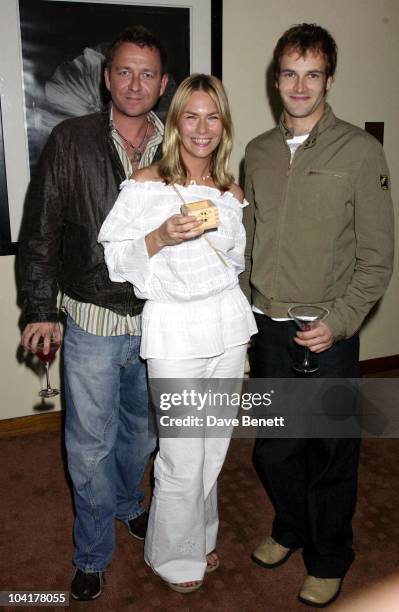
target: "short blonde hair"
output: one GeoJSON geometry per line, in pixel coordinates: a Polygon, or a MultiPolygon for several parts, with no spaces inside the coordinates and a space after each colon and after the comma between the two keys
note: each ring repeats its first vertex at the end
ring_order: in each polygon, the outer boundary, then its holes
{"type": "Polygon", "coordinates": [[[212,155],[210,170],[216,187],[222,191],[227,191],[234,182],[234,177],[229,171],[228,166],[232,148],[232,139],[233,133],[231,116],[227,96],[221,81],[214,76],[202,74],[193,74],[185,79],[179,86],[174,95],[167,115],[163,145],[163,155],[158,168],[160,176],[167,184],[184,183],[187,179],[187,170],[181,157],[180,148],[181,141],[179,131],[179,122],[189,98],[193,92],[202,91],[208,94],[214,102],[218,110],[223,128],[223,132],[220,143],[212,155]]]}

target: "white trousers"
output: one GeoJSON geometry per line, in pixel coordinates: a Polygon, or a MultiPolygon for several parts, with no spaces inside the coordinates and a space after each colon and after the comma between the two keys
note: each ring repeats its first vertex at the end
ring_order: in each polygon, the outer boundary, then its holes
{"type": "MultiPolygon", "coordinates": [[[[201,437],[195,438],[169,438],[161,437],[159,441],[159,449],[154,466],[155,484],[145,544],[145,560],[159,576],[168,582],[177,583],[202,580],[206,569],[206,555],[215,549],[218,529],[217,486],[217,479],[225,459],[230,441],[230,437],[218,438],[201,437]]],[[[247,344],[229,348],[224,354],[213,358],[181,360],[174,361],[151,358],[147,360],[149,378],[163,378],[243,378],[247,344]]],[[[238,410],[233,407],[232,412],[238,410]]]]}

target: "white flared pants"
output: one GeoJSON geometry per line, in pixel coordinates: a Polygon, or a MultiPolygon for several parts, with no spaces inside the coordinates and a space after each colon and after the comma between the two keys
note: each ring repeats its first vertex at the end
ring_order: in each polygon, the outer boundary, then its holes
{"type": "MultiPolygon", "coordinates": [[[[154,467],[155,485],[150,511],[148,528],[145,543],[145,559],[155,572],[168,582],[177,583],[202,580],[206,569],[206,555],[215,549],[218,529],[217,480],[229,446],[230,437],[218,438],[207,437],[189,438],[170,438],[160,437],[159,448],[154,467]]],[[[152,358],[147,360],[149,378],[207,378],[243,378],[246,351],[247,345],[240,345],[229,349],[220,356],[203,359],[199,358],[175,361],[152,358]]]]}

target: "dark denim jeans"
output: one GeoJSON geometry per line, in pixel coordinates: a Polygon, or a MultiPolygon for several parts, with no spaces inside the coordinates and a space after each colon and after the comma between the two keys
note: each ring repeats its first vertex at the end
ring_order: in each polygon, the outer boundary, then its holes
{"type": "Polygon", "coordinates": [[[156,439],[149,431],[147,385],[145,365],[139,357],[140,337],[127,335],[111,337],[102,337],[87,333],[68,316],[64,345],[64,362],[66,415],[65,436],[69,471],[73,484],[76,515],[74,530],[75,549],[74,564],[83,571],[103,571],[111,560],[115,542],[114,525],[115,517],[125,522],[141,514],[143,495],[140,485],[149,457],[155,447],[156,439]]]}

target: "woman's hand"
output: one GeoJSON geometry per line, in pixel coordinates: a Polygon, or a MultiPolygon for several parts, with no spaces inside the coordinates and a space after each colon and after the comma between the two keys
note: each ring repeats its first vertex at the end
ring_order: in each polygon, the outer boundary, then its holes
{"type": "Polygon", "coordinates": [[[145,238],[148,253],[150,258],[166,246],[173,246],[200,236],[204,231],[203,223],[192,216],[176,214],[167,219],[161,226],[148,234],[145,238]]]}

